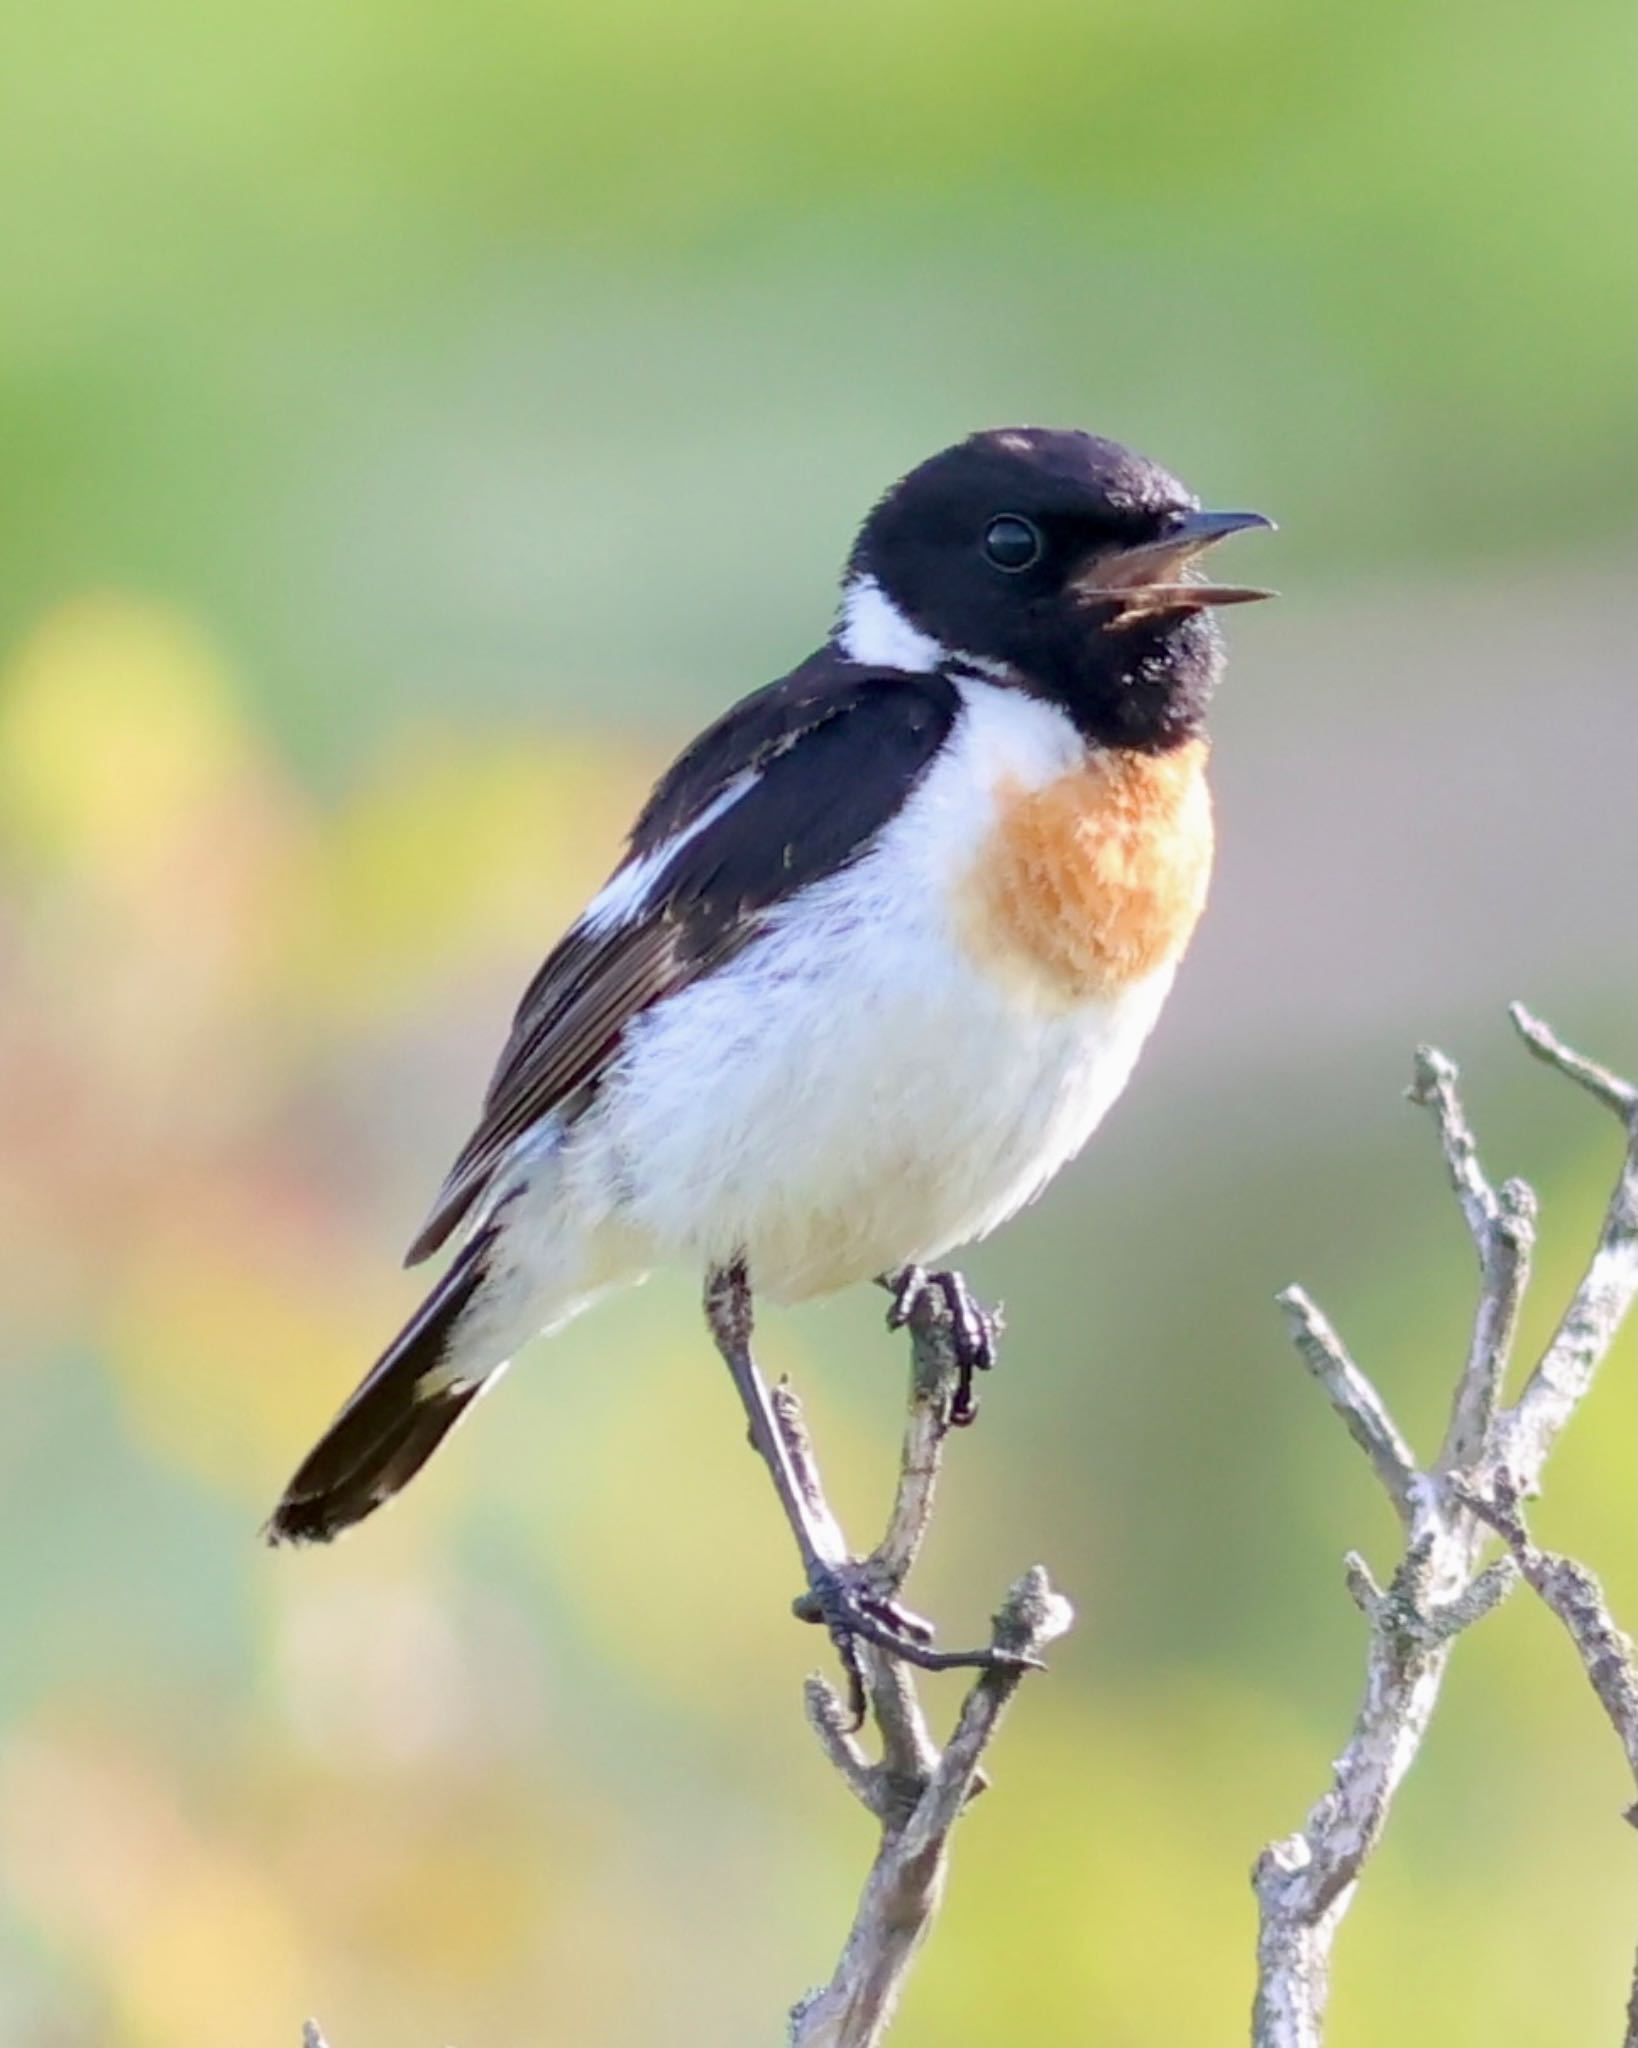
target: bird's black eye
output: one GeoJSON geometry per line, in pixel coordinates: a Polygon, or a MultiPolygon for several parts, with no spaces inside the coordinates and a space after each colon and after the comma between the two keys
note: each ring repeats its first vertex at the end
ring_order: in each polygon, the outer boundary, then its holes
{"type": "Polygon", "coordinates": [[[1044,545],[1040,531],[1031,521],[1019,515],[1005,514],[993,519],[986,529],[983,543],[985,555],[992,565],[1008,573],[1020,572],[1034,565],[1041,557],[1044,545]]]}

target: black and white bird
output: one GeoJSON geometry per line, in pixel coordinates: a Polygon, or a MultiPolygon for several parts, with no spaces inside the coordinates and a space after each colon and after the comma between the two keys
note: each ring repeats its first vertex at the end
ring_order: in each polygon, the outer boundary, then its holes
{"type": "Polygon", "coordinates": [[[361,1520],[409,1481],[521,1345],[666,1262],[785,1303],[930,1265],[1012,1217],[1078,1153],[1127,1082],[1203,907],[1213,853],[1204,717],[1223,659],[1212,608],[1268,594],[1202,580],[1196,558],[1228,535],[1270,523],[1252,512],[1208,513],[1173,475],[1116,444],[1079,431],[983,431],[929,459],[889,490],[868,516],[849,557],[829,641],[783,679],[743,699],[690,745],[654,788],[614,875],[552,951],[522,1000],[480,1114],[408,1256],[413,1264],[460,1236],[452,1264],[295,1473],[268,1526],[272,1540],[320,1541],[361,1520]]]}

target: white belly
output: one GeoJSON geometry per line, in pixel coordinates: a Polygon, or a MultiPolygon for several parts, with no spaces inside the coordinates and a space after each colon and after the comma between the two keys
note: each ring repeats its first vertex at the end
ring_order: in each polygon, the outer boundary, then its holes
{"type": "Polygon", "coordinates": [[[777,1299],[798,1299],[936,1257],[991,1230],[1031,1199],[1082,1146],[1124,1085],[1170,983],[1170,970],[1113,1002],[1054,1013],[1027,1010],[945,948],[938,956],[901,942],[871,967],[843,930],[827,960],[782,961],[777,949],[665,1006],[641,1032],[625,1075],[606,1095],[587,1138],[608,1161],[616,1211],[658,1257],[702,1267],[745,1252],[755,1288],[777,1299]]]}

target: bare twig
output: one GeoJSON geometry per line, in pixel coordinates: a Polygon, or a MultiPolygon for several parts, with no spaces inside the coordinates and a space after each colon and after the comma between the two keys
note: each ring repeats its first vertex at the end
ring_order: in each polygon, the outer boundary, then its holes
{"type": "MultiPolygon", "coordinates": [[[[931,1925],[943,1893],[951,1831],[968,1801],[984,1785],[980,1763],[1006,1705],[1046,1646],[1072,1626],[1073,1611],[1037,1565],[1014,1585],[994,1618],[990,1643],[1015,1661],[977,1674],[942,1752],[930,1735],[912,1674],[903,1663],[866,1644],[859,1650],[871,1709],[881,1741],[881,1759],[873,1764],[854,1733],[846,1707],[824,1678],[810,1675],[804,1692],[807,1715],[826,1755],[850,1790],[880,1822],[880,1839],[846,1943],[829,1983],[802,1999],[790,2014],[790,2048],[872,2048],[885,2034],[913,1958],[931,1925]]],[[[914,1563],[928,1529],[959,1370],[946,1304],[931,1290],[920,1296],[908,1319],[912,1337],[910,1393],[894,1501],[883,1539],[866,1563],[884,1594],[896,1593],[914,1563]]],[[[792,1392],[779,1389],[779,1414],[804,1484],[823,1502],[817,1465],[792,1392]]]]}
{"type": "Polygon", "coordinates": [[[888,1587],[896,1592],[907,1577],[930,1526],[945,1439],[950,1429],[951,1394],[958,1371],[953,1349],[949,1309],[939,1295],[927,1289],[918,1296],[907,1317],[912,1343],[911,1373],[897,1482],[888,1525],[871,1559],[888,1587]]]}
{"type": "Polygon", "coordinates": [[[1407,1529],[1407,1549],[1385,1592],[1356,1555],[1348,1560],[1349,1587],[1370,1624],[1363,1699],[1329,1787],[1299,1832],[1266,1848],[1253,1873],[1260,1915],[1255,2048],[1320,2048],[1334,1936],[1434,1711],[1454,1638],[1498,1604],[1522,1576],[1562,1618],[1638,1776],[1638,1671],[1591,1575],[1573,1561],[1536,1550],[1526,1535],[1517,1502],[1538,1490],[1546,1456],[1591,1383],[1638,1288],[1638,1090],[1569,1048],[1517,1004],[1512,1017],[1529,1048],[1619,1115],[1627,1132],[1626,1154],[1586,1275],[1514,1406],[1500,1407],[1534,1240],[1536,1200],[1522,1181],[1490,1184],[1460,1100],[1455,1065],[1431,1047],[1418,1050],[1410,1097],[1432,1115],[1451,1182],[1479,1257],[1479,1303],[1444,1442],[1434,1463],[1422,1473],[1379,1395],[1306,1294],[1293,1288],[1280,1297],[1297,1349],[1368,1459],[1407,1529]],[[1483,1565],[1484,1544],[1492,1530],[1504,1536],[1508,1554],[1483,1565]]]}
{"type": "MultiPolygon", "coordinates": [[[[869,2048],[885,2034],[913,1957],[927,1933],[942,1896],[951,1830],[979,1783],[979,1763],[1004,1710],[1022,1680],[1023,1668],[1016,1666],[982,1671],[969,1691],[948,1744],[920,1771],[861,1793],[849,1770],[849,1781],[882,1820],[882,1838],[836,1971],[828,1984],[799,2002],[791,2015],[789,2038],[792,2048],[869,2048]]],[[[1011,1590],[994,1619],[995,1644],[1034,1657],[1072,1624],[1072,1609],[1051,1587],[1043,1570],[1034,1566],[1011,1590]]],[[[815,1688],[829,1690],[820,1679],[809,1679],[810,1716],[814,1713],[815,1688]]],[[[839,1715],[842,1704],[831,1694],[830,1707],[839,1715]]]]}
{"type": "Polygon", "coordinates": [[[1331,1324],[1301,1286],[1288,1287],[1275,1298],[1286,1316],[1292,1341],[1356,1443],[1365,1451],[1402,1521],[1409,1525],[1416,1475],[1414,1456],[1377,1390],[1355,1364],[1331,1324]]]}
{"type": "Polygon", "coordinates": [[[1638,1113],[1638,1086],[1615,1075],[1611,1070],[1572,1049],[1520,1001],[1509,1005],[1509,1017],[1531,1053],[1581,1086],[1629,1125],[1638,1113]]]}
{"type": "MultiPolygon", "coordinates": [[[[1596,1577],[1580,1563],[1560,1553],[1539,1549],[1531,1540],[1516,1487],[1509,1473],[1499,1471],[1488,1474],[1483,1482],[1460,1481],[1461,1496],[1476,1515],[1502,1537],[1523,1578],[1565,1626],[1590,1681],[1618,1737],[1638,1790],[1638,1651],[1614,1621],[1596,1577]]],[[[1638,1803],[1624,1816],[1638,1827],[1638,1803]]]]}
{"type": "Polygon", "coordinates": [[[1536,1203],[1533,1191],[1521,1180],[1511,1180],[1494,1190],[1483,1171],[1476,1142],[1457,1091],[1457,1066],[1435,1048],[1417,1048],[1408,1098],[1431,1112],[1452,1184],[1480,1261],[1480,1289],[1467,1363],[1460,1377],[1440,1461],[1457,1466],[1477,1456],[1488,1431],[1506,1374],[1534,1246],[1536,1203]]]}
{"type": "Polygon", "coordinates": [[[1577,1083],[1617,1115],[1626,1132],[1626,1150],[1589,1265],[1553,1337],[1506,1421],[1499,1461],[1519,1479],[1524,1497],[1533,1491],[1553,1442],[1586,1392],[1638,1288],[1638,1090],[1567,1047],[1520,1004],[1510,1011],[1514,1024],[1533,1053],[1577,1083]]]}

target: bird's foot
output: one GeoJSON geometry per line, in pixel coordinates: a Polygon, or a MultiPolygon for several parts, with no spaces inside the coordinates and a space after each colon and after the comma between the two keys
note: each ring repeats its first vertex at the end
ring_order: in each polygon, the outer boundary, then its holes
{"type": "Polygon", "coordinates": [[[838,1566],[816,1564],[809,1568],[809,1590],[792,1604],[797,1618],[826,1627],[847,1675],[850,1716],[855,1729],[863,1723],[867,1695],[858,1644],[867,1643],[887,1655],[928,1671],[964,1668],[983,1670],[1040,1668],[1038,1660],[988,1646],[960,1652],[934,1649],[933,1625],[882,1591],[867,1562],[852,1561],[838,1566]]]}
{"type": "Polygon", "coordinates": [[[1003,1321],[1001,1310],[989,1310],[975,1297],[962,1274],[952,1270],[927,1271],[912,1264],[881,1282],[894,1297],[886,1319],[890,1330],[921,1326],[929,1317],[949,1345],[957,1368],[957,1382],[949,1409],[949,1423],[955,1427],[967,1427],[976,1419],[979,1404],[973,1388],[975,1374],[992,1370],[997,1362],[1003,1321]]]}

